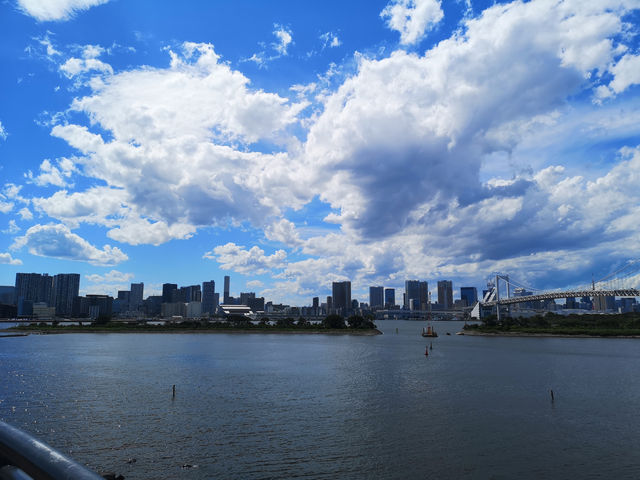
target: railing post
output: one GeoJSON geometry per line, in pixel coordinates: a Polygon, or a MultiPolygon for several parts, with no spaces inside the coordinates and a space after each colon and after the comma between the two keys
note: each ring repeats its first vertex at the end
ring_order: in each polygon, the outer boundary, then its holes
{"type": "Polygon", "coordinates": [[[34,480],[104,480],[101,476],[58,452],[44,443],[36,439],[25,432],[0,421],[0,466],[11,466],[16,467],[34,480]]]}

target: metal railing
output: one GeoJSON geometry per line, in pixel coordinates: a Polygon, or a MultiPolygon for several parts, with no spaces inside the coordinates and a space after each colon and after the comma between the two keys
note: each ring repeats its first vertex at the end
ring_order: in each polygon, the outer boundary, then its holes
{"type": "Polygon", "coordinates": [[[101,476],[67,457],[23,431],[0,421],[0,480],[104,480],[101,476]]]}

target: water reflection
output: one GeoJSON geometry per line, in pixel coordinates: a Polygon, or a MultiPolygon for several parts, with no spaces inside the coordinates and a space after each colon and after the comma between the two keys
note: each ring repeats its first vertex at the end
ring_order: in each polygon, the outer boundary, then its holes
{"type": "Polygon", "coordinates": [[[640,351],[636,340],[533,338],[493,338],[443,335],[457,331],[462,324],[437,323],[438,339],[422,339],[420,322],[379,321],[385,335],[370,337],[313,335],[205,334],[79,334],[34,336],[0,339],[0,418],[31,432],[83,462],[134,478],[288,478],[296,476],[315,478],[414,478],[428,475],[440,478],[517,478],[609,476],[632,479],[640,475],[638,454],[630,448],[637,435],[638,414],[633,407],[640,399],[640,381],[635,373],[640,365],[640,351]],[[423,352],[430,342],[434,346],[427,358],[423,352]],[[553,406],[550,401],[549,388],[557,394],[553,406]]]}

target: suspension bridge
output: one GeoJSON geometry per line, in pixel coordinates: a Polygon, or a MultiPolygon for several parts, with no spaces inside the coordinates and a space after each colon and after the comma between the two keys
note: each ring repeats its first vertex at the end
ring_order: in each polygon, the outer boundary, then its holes
{"type": "MultiPolygon", "coordinates": [[[[482,299],[475,307],[472,317],[477,310],[478,315],[482,309],[500,306],[507,306],[522,303],[569,298],[596,297],[640,297],[640,258],[628,262],[616,271],[597,281],[593,280],[590,284],[567,289],[549,290],[545,291],[526,286],[507,275],[498,273],[493,276],[488,284],[488,289],[482,299]],[[506,289],[506,297],[501,295],[501,283],[504,283],[503,295],[506,289]]],[[[500,308],[496,308],[496,312],[500,317],[500,308]]]]}

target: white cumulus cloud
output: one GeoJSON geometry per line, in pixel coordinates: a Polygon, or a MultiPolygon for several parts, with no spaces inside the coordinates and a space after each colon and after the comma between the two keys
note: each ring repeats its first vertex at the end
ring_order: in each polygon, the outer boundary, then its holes
{"type": "Polygon", "coordinates": [[[7,253],[0,253],[0,264],[17,265],[21,265],[22,261],[21,260],[12,258],[11,254],[7,253]]]}
{"type": "Polygon", "coordinates": [[[361,59],[357,74],[347,79],[337,91],[327,98],[324,110],[310,129],[304,157],[320,188],[320,197],[340,212],[325,218],[368,237],[382,237],[399,233],[413,225],[428,222],[431,215],[454,201],[463,206],[480,200],[488,194],[500,194],[501,190],[488,191],[480,179],[480,172],[492,154],[511,154],[529,131],[547,122],[547,117],[566,107],[569,96],[593,86],[587,75],[609,66],[619,50],[611,38],[622,33],[624,8],[613,9],[611,4],[589,4],[589,9],[576,1],[556,2],[540,1],[493,6],[477,17],[466,21],[463,30],[421,55],[398,51],[381,60],[361,59]]]}
{"type": "Polygon", "coordinates": [[[115,270],[112,270],[102,275],[98,274],[93,274],[85,275],[85,277],[89,282],[96,283],[125,283],[129,281],[134,278],[134,273],[126,273],[115,270]]]}
{"type": "Polygon", "coordinates": [[[423,38],[425,34],[441,21],[444,16],[440,0],[392,0],[379,15],[387,21],[387,26],[391,29],[397,31],[401,34],[401,44],[414,44],[419,42],[423,38]]]}
{"type": "Polygon", "coordinates": [[[110,0],[18,0],[18,4],[22,11],[39,21],[61,21],[68,20],[73,17],[76,13],[107,2],[110,0]]]}
{"type": "Polygon", "coordinates": [[[19,249],[26,247],[30,254],[39,256],[87,262],[96,265],[114,265],[129,259],[119,248],[106,245],[101,249],[92,245],[81,237],[73,233],[64,225],[48,224],[50,225],[36,225],[29,228],[23,236],[16,238],[12,248],[19,249]]]}
{"type": "Polygon", "coordinates": [[[255,245],[248,250],[234,243],[227,243],[227,244],[215,247],[213,250],[204,254],[203,258],[211,259],[220,263],[222,269],[227,270],[231,270],[243,274],[248,274],[260,275],[275,270],[282,269],[286,264],[286,252],[283,250],[278,250],[271,255],[265,255],[265,251],[255,245]]]}
{"type": "Polygon", "coordinates": [[[55,166],[49,159],[44,159],[40,166],[40,174],[34,175],[30,170],[27,174],[27,177],[37,185],[40,186],[52,185],[60,187],[66,187],[72,174],[77,171],[77,170],[72,160],[66,158],[62,158],[57,161],[55,166]]]}
{"type": "MultiPolygon", "coordinates": [[[[249,79],[220,61],[212,46],[207,44],[184,43],[178,52],[170,51],[171,63],[170,68],[142,68],[123,72],[92,83],[93,94],[73,101],[72,109],[85,115],[113,136],[108,141],[85,126],[76,124],[55,125],[51,133],[78,149],[84,155],[74,159],[73,165],[85,175],[102,180],[107,186],[70,194],[63,190],[51,197],[35,199],[35,205],[46,213],[71,225],[73,221],[99,223],[111,227],[109,237],[122,242],[159,244],[174,238],[189,238],[199,226],[248,221],[260,224],[268,217],[278,214],[283,204],[299,204],[298,195],[306,196],[303,186],[291,186],[287,180],[278,178],[278,172],[292,170],[285,153],[263,153],[251,150],[251,144],[261,140],[278,143],[292,141],[287,129],[298,121],[297,115],[307,104],[293,103],[278,95],[249,88],[249,79]]],[[[71,170],[49,164],[43,163],[41,176],[33,176],[35,182],[63,184],[71,170]]]]}

